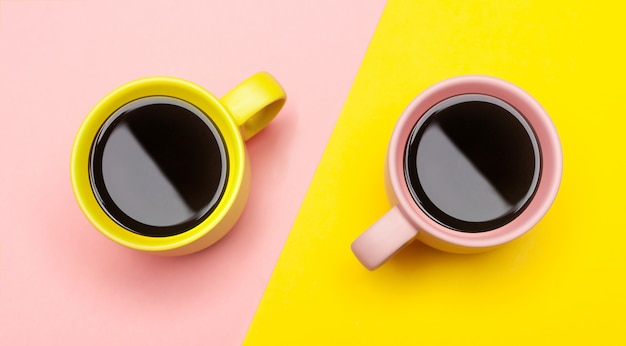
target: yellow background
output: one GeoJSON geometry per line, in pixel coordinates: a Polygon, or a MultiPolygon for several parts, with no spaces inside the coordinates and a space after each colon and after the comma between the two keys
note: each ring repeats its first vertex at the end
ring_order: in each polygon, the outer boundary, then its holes
{"type": "Polygon", "coordinates": [[[626,6],[596,2],[504,1],[391,1],[387,6],[324,155],[247,336],[247,345],[326,345],[365,344],[369,345],[440,344],[626,344],[626,247],[624,161],[626,86],[624,43],[626,6]],[[384,162],[388,141],[397,118],[413,97],[430,85],[445,78],[470,73],[490,74],[508,80],[527,90],[545,107],[555,123],[562,139],[565,167],[560,193],[546,217],[527,235],[494,251],[476,255],[452,255],[414,243],[378,270],[370,273],[353,258],[349,243],[390,208],[386,200],[383,182],[384,162]]]}

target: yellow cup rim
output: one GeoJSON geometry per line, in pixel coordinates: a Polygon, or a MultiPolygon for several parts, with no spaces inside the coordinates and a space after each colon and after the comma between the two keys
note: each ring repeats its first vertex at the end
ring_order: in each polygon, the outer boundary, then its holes
{"type": "Polygon", "coordinates": [[[198,240],[213,230],[224,218],[235,202],[243,184],[246,155],[244,143],[238,127],[227,109],[217,98],[200,86],[179,78],[159,76],[143,78],[125,84],[115,89],[99,101],[88,114],[81,125],[75,139],[72,150],[70,166],[72,187],[79,206],[88,219],[99,231],[112,240],[127,247],[150,252],[160,252],[180,248],[198,240]],[[228,157],[229,166],[223,195],[214,210],[199,224],[191,229],[180,234],[164,237],[148,237],[130,231],[113,221],[100,206],[92,190],[89,175],[89,160],[92,144],[102,125],[116,110],[129,102],[148,96],[166,96],[182,99],[192,104],[209,116],[222,136],[228,157]]]}

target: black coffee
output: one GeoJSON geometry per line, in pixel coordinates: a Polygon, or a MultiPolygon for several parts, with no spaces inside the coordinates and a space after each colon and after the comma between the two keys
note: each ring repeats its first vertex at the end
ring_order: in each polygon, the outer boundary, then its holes
{"type": "Polygon", "coordinates": [[[90,178],[93,191],[103,210],[122,227],[139,234],[155,237],[171,236],[185,232],[202,222],[216,207],[224,191],[228,169],[228,160],[223,140],[219,131],[207,115],[193,105],[175,98],[155,96],[143,98],[129,103],[120,108],[103,124],[92,146],[90,161],[90,178]]]}
{"type": "Polygon", "coordinates": [[[523,116],[512,106],[496,98],[484,95],[468,94],[449,98],[432,107],[416,124],[407,142],[405,150],[404,170],[409,189],[414,200],[424,212],[439,223],[454,230],[466,232],[482,232],[498,228],[512,221],[525,209],[535,192],[540,174],[540,149],[533,131],[523,116]]]}

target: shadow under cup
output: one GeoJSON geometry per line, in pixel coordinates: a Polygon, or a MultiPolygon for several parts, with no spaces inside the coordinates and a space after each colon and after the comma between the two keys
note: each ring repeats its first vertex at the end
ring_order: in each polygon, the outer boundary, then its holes
{"type": "Polygon", "coordinates": [[[183,233],[195,227],[208,217],[220,201],[226,186],[229,167],[229,159],[223,138],[213,121],[201,110],[190,103],[174,97],[160,96],[148,96],[129,102],[114,112],[100,128],[91,148],[89,163],[89,176],[91,187],[98,203],[105,213],[120,226],[136,234],[151,237],[168,237],[183,233]]]}
{"type": "Polygon", "coordinates": [[[404,148],[404,174],[411,196],[420,209],[433,220],[445,227],[456,231],[472,233],[489,231],[503,226],[512,221],[523,212],[533,197],[537,188],[541,170],[541,150],[533,129],[522,114],[509,104],[495,97],[478,94],[465,94],[450,97],[436,104],[425,113],[414,126],[404,148]]]}

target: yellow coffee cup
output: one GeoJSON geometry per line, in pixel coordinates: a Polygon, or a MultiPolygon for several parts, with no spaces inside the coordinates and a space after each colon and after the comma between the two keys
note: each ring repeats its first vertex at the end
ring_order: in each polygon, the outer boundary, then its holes
{"type": "Polygon", "coordinates": [[[243,210],[248,196],[250,180],[250,166],[244,142],[260,131],[278,114],[287,99],[284,90],[270,74],[263,72],[250,77],[219,99],[198,85],[181,79],[169,77],[152,77],[136,80],[121,86],[103,98],[88,114],[80,127],[73,146],[71,158],[71,180],[74,193],[81,210],[96,229],[119,244],[138,250],[167,255],[180,255],[196,252],[209,246],[224,236],[237,221],[243,210]]]}

